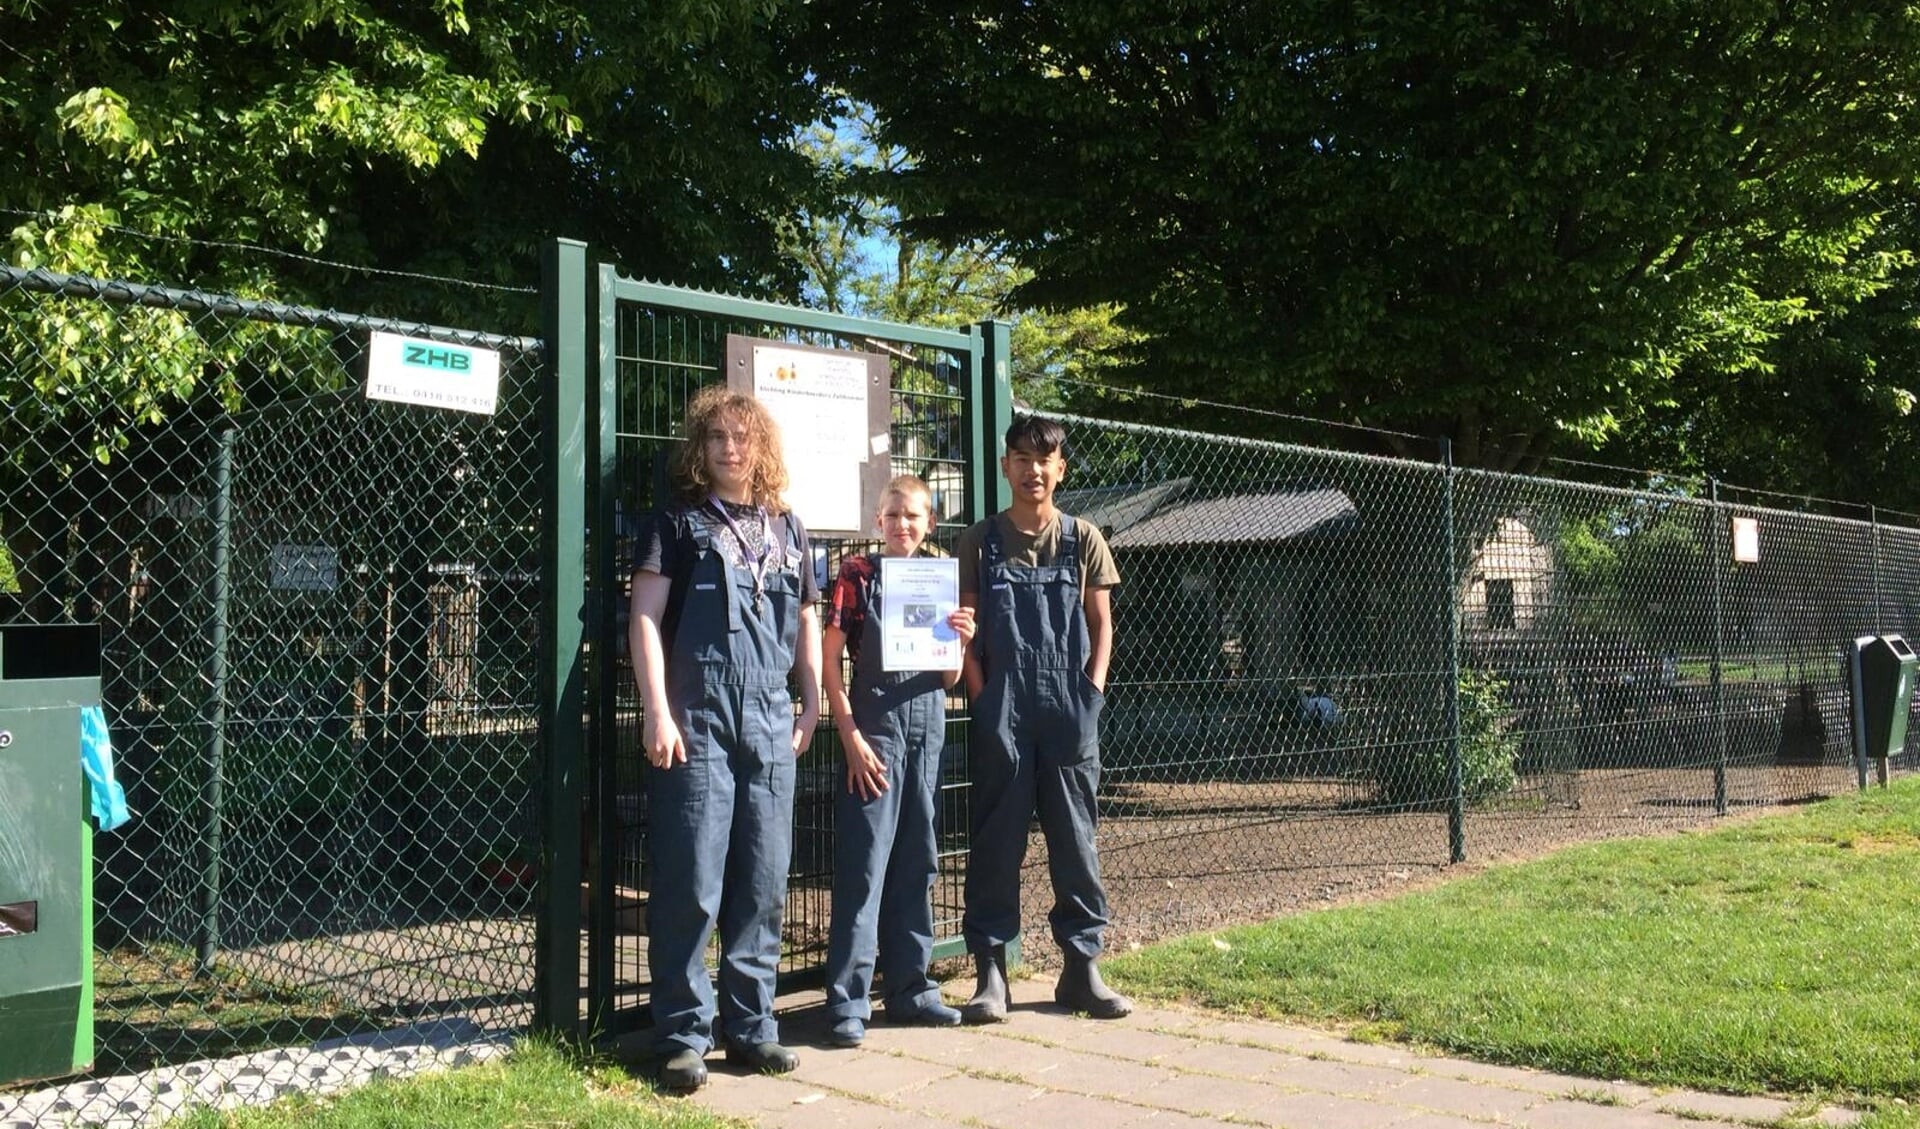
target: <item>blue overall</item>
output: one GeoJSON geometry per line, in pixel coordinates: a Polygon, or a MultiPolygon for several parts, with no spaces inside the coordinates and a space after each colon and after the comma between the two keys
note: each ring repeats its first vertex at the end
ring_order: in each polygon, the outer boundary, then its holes
{"type": "Polygon", "coordinates": [[[963,932],[969,950],[978,954],[1013,941],[1020,931],[1020,874],[1035,806],[1046,842],[1054,902],[1048,921],[1061,950],[1091,960],[1100,954],[1109,913],[1094,841],[1099,770],[1098,720],[1105,698],[1086,674],[1092,643],[1084,612],[1077,524],[1062,513],[1059,553],[1055,564],[1029,568],[1007,564],[997,520],[988,524],[980,560],[977,648],[985,683],[971,711],[971,844],[966,881],[963,932]]]}
{"type": "Polygon", "coordinates": [[[760,600],[756,601],[752,574],[725,550],[729,535],[711,513],[694,509],[681,518],[698,546],[688,574],[684,607],[666,659],[667,693],[688,754],[686,764],[647,771],[652,869],[648,910],[652,1016],[656,1051],[669,1055],[685,1047],[704,1054],[719,1037],[737,1046],[779,1041],[773,1007],[792,840],[795,760],[791,747],[794,713],[789,686],[801,607],[801,563],[791,523],[779,520],[760,600]],[[720,936],[718,1032],[715,1027],[715,995],[706,967],[707,944],[717,924],[720,936]]]}
{"type": "Polygon", "coordinates": [[[841,781],[836,798],[835,861],[827,969],[827,1005],[832,1018],[871,1018],[869,994],[877,964],[888,1011],[895,1018],[909,1017],[940,1001],[939,988],[926,974],[934,943],[930,892],[938,868],[934,821],[946,716],[946,689],[938,671],[884,671],[880,623],[883,596],[876,564],[850,691],[853,720],[886,769],[889,788],[875,799],[862,799],[841,781]]]}

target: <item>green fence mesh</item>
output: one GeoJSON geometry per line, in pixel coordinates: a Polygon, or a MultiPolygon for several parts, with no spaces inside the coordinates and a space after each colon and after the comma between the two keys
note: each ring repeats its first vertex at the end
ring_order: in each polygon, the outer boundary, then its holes
{"type": "MultiPolygon", "coordinates": [[[[1060,506],[1105,528],[1124,577],[1115,597],[1117,641],[1103,731],[1102,864],[1114,903],[1113,943],[1126,945],[1394,886],[1463,857],[1480,859],[1706,821],[1728,810],[1795,802],[1855,787],[1843,656],[1856,635],[1920,631],[1914,528],[1885,515],[1836,516],[1704,484],[1652,478],[1631,489],[1566,482],[1060,415],[1069,430],[1069,471],[1060,506]],[[1734,521],[1752,522],[1757,558],[1735,559],[1734,521]]],[[[1049,894],[1037,863],[1028,874],[1025,917],[1030,936],[1042,936],[1049,894]]],[[[1915,766],[1912,741],[1894,768],[1915,766]]]]}
{"type": "Polygon", "coordinates": [[[537,343],[159,288],[12,271],[0,277],[0,390],[8,407],[0,479],[0,621],[99,621],[104,632],[103,701],[133,821],[95,837],[96,1075],[170,1072],[167,1083],[20,1107],[37,1117],[97,1120],[126,1101],[229,1100],[259,1068],[240,1056],[266,1048],[320,1047],[319,1072],[341,1048],[407,1043],[428,1027],[474,1039],[523,1027],[531,1015],[535,849],[540,841],[533,649],[537,630],[537,343]],[[376,330],[499,352],[500,404],[492,416],[371,400],[362,395],[370,334],[376,330]]]}

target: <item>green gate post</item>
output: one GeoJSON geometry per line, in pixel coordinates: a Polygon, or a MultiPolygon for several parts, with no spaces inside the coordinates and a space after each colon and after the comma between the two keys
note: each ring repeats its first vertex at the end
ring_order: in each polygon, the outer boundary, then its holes
{"type": "Polygon", "coordinates": [[[987,319],[968,328],[976,344],[970,401],[969,501],[973,511],[968,519],[975,522],[1007,507],[1011,500],[1010,488],[999,471],[999,444],[1013,416],[1010,351],[1011,322],[987,319]]]}
{"type": "Polygon", "coordinates": [[[539,707],[545,809],[537,896],[534,1027],[572,1038],[580,1034],[580,809],[584,695],[581,646],[584,629],[587,321],[585,244],[557,238],[542,254],[542,327],[545,350],[541,389],[541,597],[539,707]]]}
{"type": "Polygon", "coordinates": [[[582,306],[593,315],[587,322],[593,379],[587,381],[592,475],[589,486],[592,503],[590,588],[592,593],[595,686],[588,756],[592,774],[587,873],[590,902],[587,908],[586,1007],[588,1031],[597,1038],[612,1034],[616,1000],[615,899],[622,828],[619,823],[617,762],[619,683],[616,601],[620,598],[620,580],[616,575],[616,502],[620,498],[618,433],[619,417],[616,268],[604,263],[586,267],[594,283],[582,306]]]}

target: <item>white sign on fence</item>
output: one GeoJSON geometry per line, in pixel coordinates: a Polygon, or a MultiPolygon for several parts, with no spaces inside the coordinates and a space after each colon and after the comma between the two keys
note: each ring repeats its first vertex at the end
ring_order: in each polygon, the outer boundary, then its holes
{"type": "Polygon", "coordinates": [[[366,398],[492,415],[496,409],[499,381],[499,355],[497,351],[412,338],[374,330],[370,336],[366,398]]]}

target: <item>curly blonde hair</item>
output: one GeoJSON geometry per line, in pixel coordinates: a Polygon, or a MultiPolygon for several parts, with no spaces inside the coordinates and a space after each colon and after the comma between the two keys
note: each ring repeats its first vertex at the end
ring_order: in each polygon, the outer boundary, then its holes
{"type": "Polygon", "coordinates": [[[705,449],[707,435],[726,420],[738,420],[746,425],[751,444],[750,488],[753,501],[775,513],[786,512],[783,497],[788,482],[779,427],[763,405],[749,395],[731,390],[724,385],[709,385],[697,392],[688,405],[685,427],[686,441],[682,444],[674,465],[674,487],[682,502],[701,503],[714,491],[706,466],[705,449]]]}

